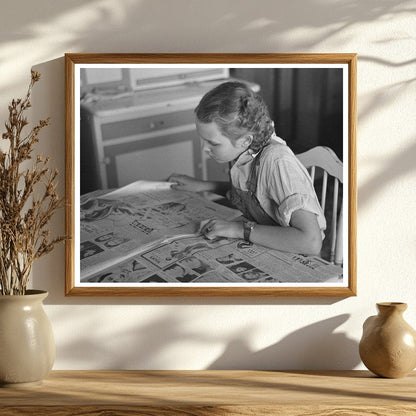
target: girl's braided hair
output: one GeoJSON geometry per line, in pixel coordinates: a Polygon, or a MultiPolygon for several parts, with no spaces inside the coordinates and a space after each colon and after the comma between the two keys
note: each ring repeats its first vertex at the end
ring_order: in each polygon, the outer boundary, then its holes
{"type": "Polygon", "coordinates": [[[195,110],[196,116],[199,121],[204,123],[215,122],[218,126],[223,135],[234,141],[245,134],[251,134],[253,138],[250,148],[255,153],[269,143],[274,130],[274,124],[269,115],[268,109],[261,96],[254,93],[245,83],[232,81],[223,83],[219,85],[204,95],[199,104],[195,110]]]}

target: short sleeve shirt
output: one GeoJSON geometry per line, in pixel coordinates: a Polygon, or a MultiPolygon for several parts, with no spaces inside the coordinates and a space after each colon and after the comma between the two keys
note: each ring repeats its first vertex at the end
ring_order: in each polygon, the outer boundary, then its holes
{"type": "MultiPolygon", "coordinates": [[[[259,156],[261,158],[258,167],[256,196],[261,206],[267,214],[281,226],[289,226],[293,212],[300,209],[316,214],[318,223],[322,231],[326,229],[326,220],[322,209],[317,198],[311,178],[306,169],[282,139],[274,136],[271,144],[264,149],[259,156]]],[[[230,173],[233,186],[247,192],[247,181],[255,155],[251,154],[247,151],[241,155],[231,169],[230,173]]]]}

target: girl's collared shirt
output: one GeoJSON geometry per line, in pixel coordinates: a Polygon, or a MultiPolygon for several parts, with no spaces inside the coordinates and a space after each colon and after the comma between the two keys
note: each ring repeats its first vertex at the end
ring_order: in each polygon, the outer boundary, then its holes
{"type": "MultiPolygon", "coordinates": [[[[318,223],[322,231],[326,229],[326,220],[315,192],[311,178],[306,169],[282,139],[273,134],[271,145],[265,148],[260,155],[260,161],[257,173],[257,185],[256,196],[263,210],[281,226],[289,226],[291,217],[296,210],[301,209],[317,214],[318,223]]],[[[234,187],[247,191],[247,180],[250,173],[251,165],[256,155],[248,150],[241,154],[230,170],[231,181],[234,187]]]]}

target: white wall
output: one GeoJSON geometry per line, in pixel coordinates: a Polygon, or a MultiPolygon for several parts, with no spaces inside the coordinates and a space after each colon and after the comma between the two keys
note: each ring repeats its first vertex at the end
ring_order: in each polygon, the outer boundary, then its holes
{"type": "MultiPolygon", "coordinates": [[[[64,250],[62,246],[36,263],[32,286],[50,291],[45,308],[52,321],[57,345],[56,369],[204,369],[208,368],[325,369],[363,368],[357,351],[364,318],[376,312],[375,303],[379,301],[402,301],[410,304],[404,318],[416,328],[416,220],[416,151],[415,86],[416,82],[415,5],[413,1],[369,0],[354,1],[334,0],[259,0],[255,1],[211,0],[157,0],[150,1],[74,0],[62,2],[53,0],[3,2],[0,20],[0,120],[5,120],[8,101],[23,95],[33,66],[42,73],[42,81],[37,84],[33,102],[35,119],[52,116],[53,125],[42,132],[40,151],[51,155],[59,170],[64,173],[64,76],[63,53],[69,52],[358,52],[358,130],[357,135],[358,187],[358,297],[345,299],[321,298],[232,299],[184,298],[64,298],[64,250]]],[[[56,232],[64,233],[62,211],[54,220],[56,232]]]]}

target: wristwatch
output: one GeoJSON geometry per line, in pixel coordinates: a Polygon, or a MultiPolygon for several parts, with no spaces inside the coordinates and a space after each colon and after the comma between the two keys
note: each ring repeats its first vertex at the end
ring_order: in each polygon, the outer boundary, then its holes
{"type": "Polygon", "coordinates": [[[250,235],[256,224],[257,223],[250,221],[248,221],[243,223],[243,230],[244,240],[249,242],[250,240],[250,235]]]}

